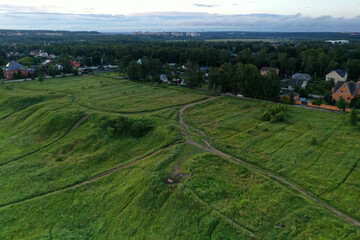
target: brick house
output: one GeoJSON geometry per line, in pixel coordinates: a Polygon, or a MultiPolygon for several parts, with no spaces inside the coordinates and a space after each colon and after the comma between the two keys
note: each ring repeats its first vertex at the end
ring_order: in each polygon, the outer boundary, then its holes
{"type": "Polygon", "coordinates": [[[76,61],[71,61],[71,66],[72,64],[73,68],[80,68],[80,63],[76,61]]]}
{"type": "Polygon", "coordinates": [[[33,74],[33,70],[31,69],[27,69],[22,66],[22,65],[17,62],[13,61],[11,61],[4,67],[3,71],[5,79],[10,80],[14,78],[14,74],[20,72],[23,77],[30,75],[28,74],[33,74]]]}
{"type": "Polygon", "coordinates": [[[356,83],[354,82],[352,82],[338,81],[334,88],[332,89],[333,95],[333,99],[337,101],[341,98],[340,97],[344,98],[348,103],[350,103],[352,99],[359,96],[360,90],[360,81],[356,83]]]}
{"type": "Polygon", "coordinates": [[[267,75],[271,72],[269,71],[273,71],[277,73],[278,76],[279,74],[279,69],[275,67],[264,67],[266,66],[263,67],[260,69],[261,73],[262,76],[267,75]]]}

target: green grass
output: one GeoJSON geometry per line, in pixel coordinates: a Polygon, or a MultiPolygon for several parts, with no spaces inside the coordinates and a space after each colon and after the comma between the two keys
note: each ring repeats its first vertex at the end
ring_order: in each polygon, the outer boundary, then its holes
{"type": "MultiPolygon", "coordinates": [[[[46,79],[42,84],[37,81],[15,83],[11,89],[0,87],[0,239],[292,239],[360,239],[360,231],[326,211],[318,205],[278,182],[248,170],[239,164],[204,151],[186,143],[186,138],[178,123],[178,106],[205,98],[202,92],[174,86],[161,87],[153,84],[143,84],[119,80],[101,75],[99,76],[46,79]],[[153,152],[157,153],[124,168],[72,189],[73,184],[85,182],[107,171],[142,158],[153,152]],[[90,115],[72,131],[67,132],[85,113],[90,115]],[[166,184],[168,178],[174,179],[175,184],[166,184]],[[101,112],[94,112],[90,110],[97,109],[101,112]]],[[[229,98],[220,98],[184,111],[186,121],[207,133],[211,141],[217,148],[285,176],[339,208],[354,216],[358,216],[358,172],[354,159],[358,150],[358,130],[346,125],[346,120],[343,115],[296,109],[286,108],[287,119],[286,123],[272,123],[259,121],[260,103],[229,98]],[[311,144],[311,137],[316,137],[317,144],[311,144]],[[338,187],[345,177],[346,182],[338,187]]],[[[201,142],[201,138],[192,136],[194,140],[201,142]]]]}
{"type": "Polygon", "coordinates": [[[360,173],[357,164],[359,160],[360,143],[356,139],[360,139],[360,132],[359,128],[351,126],[347,120],[346,115],[286,107],[287,120],[283,123],[276,123],[264,122],[260,120],[260,103],[256,101],[241,100],[230,98],[223,98],[216,101],[208,102],[190,109],[186,115],[186,120],[194,126],[206,132],[215,146],[225,152],[286,177],[313,193],[328,201],[338,208],[357,218],[360,218],[359,203],[360,184],[358,176],[360,173]],[[317,145],[311,144],[312,138],[316,139],[317,145]]]}
{"type": "Polygon", "coordinates": [[[0,238],[5,239],[38,239],[42,238],[63,239],[211,239],[298,239],[355,239],[360,236],[358,231],[338,220],[325,211],[317,207],[278,184],[274,185],[265,178],[252,173],[238,165],[210,154],[204,154],[189,146],[179,145],[165,150],[147,160],[78,188],[57,192],[51,195],[2,209],[0,217],[0,238]],[[184,156],[186,160],[181,171],[191,173],[191,177],[176,185],[167,185],[161,180],[172,173],[174,164],[180,162],[184,156]],[[280,222],[285,228],[276,227],[280,222]]]}
{"type": "Polygon", "coordinates": [[[21,84],[20,87],[39,90],[67,92],[73,95],[77,98],[79,104],[84,107],[97,110],[124,113],[148,112],[186,104],[192,102],[206,98],[207,96],[204,92],[200,91],[189,90],[182,87],[163,85],[165,84],[143,84],[124,80],[120,80],[104,75],[99,76],[83,76],[68,78],[49,79],[40,84],[36,82],[28,82],[21,84]]]}

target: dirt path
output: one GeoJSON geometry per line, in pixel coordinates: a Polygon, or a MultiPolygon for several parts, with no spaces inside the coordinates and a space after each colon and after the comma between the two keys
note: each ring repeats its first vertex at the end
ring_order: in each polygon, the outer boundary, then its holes
{"type": "MultiPolygon", "coordinates": [[[[203,139],[205,146],[202,145],[194,141],[188,137],[187,142],[192,145],[200,148],[207,151],[240,163],[244,166],[252,171],[256,172],[269,177],[278,181],[290,187],[295,190],[302,195],[306,197],[325,209],[334,215],[356,227],[360,228],[360,222],[355,219],[350,217],[321,200],[317,198],[311,193],[305,190],[301,187],[289,181],[282,177],[278,176],[271,172],[258,167],[254,165],[232,156],[222,152],[214,148],[207,140],[203,139]]],[[[180,118],[179,123],[183,125],[188,132],[190,133],[189,129],[192,128],[183,121],[184,112],[187,108],[215,99],[217,97],[212,97],[205,100],[194,103],[189,104],[181,108],[179,115],[180,118]]],[[[200,131],[196,129],[197,132],[201,133],[201,135],[206,136],[205,134],[200,131]]]]}
{"type": "Polygon", "coordinates": [[[70,129],[59,138],[31,152],[26,154],[19,157],[17,157],[7,162],[1,163],[0,162],[0,167],[2,166],[10,163],[16,161],[34,154],[54,144],[58,142],[69,134],[85,120],[89,117],[89,114],[84,114],[81,119],[74,124],[70,129]]]}
{"type": "Polygon", "coordinates": [[[2,205],[1,204],[0,209],[22,203],[26,202],[53,194],[70,189],[73,189],[81,186],[95,181],[105,177],[113,173],[117,172],[138,162],[148,158],[159,153],[160,152],[166,149],[179,144],[183,144],[183,142],[177,142],[167,146],[166,146],[146,155],[140,158],[130,162],[121,165],[112,169],[106,171],[91,178],[82,182],[81,182],[67,186],[47,192],[41,194],[37,196],[25,199],[20,200],[2,205]]]}

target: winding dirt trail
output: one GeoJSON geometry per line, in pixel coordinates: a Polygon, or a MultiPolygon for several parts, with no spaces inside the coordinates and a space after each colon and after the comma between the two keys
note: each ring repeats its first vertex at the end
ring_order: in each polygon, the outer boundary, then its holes
{"type": "MultiPolygon", "coordinates": [[[[360,229],[360,222],[355,219],[348,216],[342,212],[336,209],[325,202],[317,198],[311,193],[307,191],[286,179],[271,172],[258,167],[252,164],[222,152],[214,148],[207,140],[203,139],[202,140],[206,146],[204,146],[194,141],[188,136],[187,142],[192,145],[225,158],[235,161],[241,164],[251,171],[267,176],[282,183],[295,190],[302,195],[306,197],[325,209],[337,217],[360,229]]],[[[180,119],[179,123],[184,126],[188,133],[191,135],[190,129],[193,129],[201,134],[201,135],[206,136],[206,134],[197,129],[195,129],[185,123],[183,119],[184,114],[184,110],[190,107],[212,100],[217,97],[212,97],[205,100],[194,103],[189,104],[181,108],[179,114],[180,119]]]]}
{"type": "Polygon", "coordinates": [[[138,162],[146,159],[154,155],[155,155],[164,150],[179,144],[183,144],[185,142],[177,142],[170,145],[161,148],[142,157],[132,161],[108,170],[93,177],[84,181],[74,184],[69,185],[64,187],[53,190],[40,194],[36,196],[24,199],[20,199],[20,200],[5,204],[0,206],[0,209],[22,203],[26,202],[53,194],[63,191],[76,188],[95,181],[105,177],[113,173],[117,172],[138,162]]]}
{"type": "Polygon", "coordinates": [[[89,117],[89,114],[84,114],[81,119],[76,122],[72,127],[59,138],[37,149],[31,152],[21,156],[15,158],[6,162],[2,163],[0,163],[0,167],[10,163],[16,161],[34,154],[54,144],[58,142],[64,138],[69,134],[76,128],[85,120],[89,117]]]}

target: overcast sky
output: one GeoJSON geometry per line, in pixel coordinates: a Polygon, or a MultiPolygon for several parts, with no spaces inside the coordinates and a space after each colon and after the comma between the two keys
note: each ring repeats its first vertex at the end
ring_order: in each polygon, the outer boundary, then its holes
{"type": "Polygon", "coordinates": [[[118,32],[127,31],[206,31],[217,30],[258,31],[360,31],[360,0],[344,0],[340,1],[330,0],[227,0],[220,1],[208,0],[183,0],[179,1],[165,0],[116,0],[103,0],[99,1],[71,0],[23,0],[11,1],[0,0],[0,29],[39,29],[114,31],[118,32]]]}

